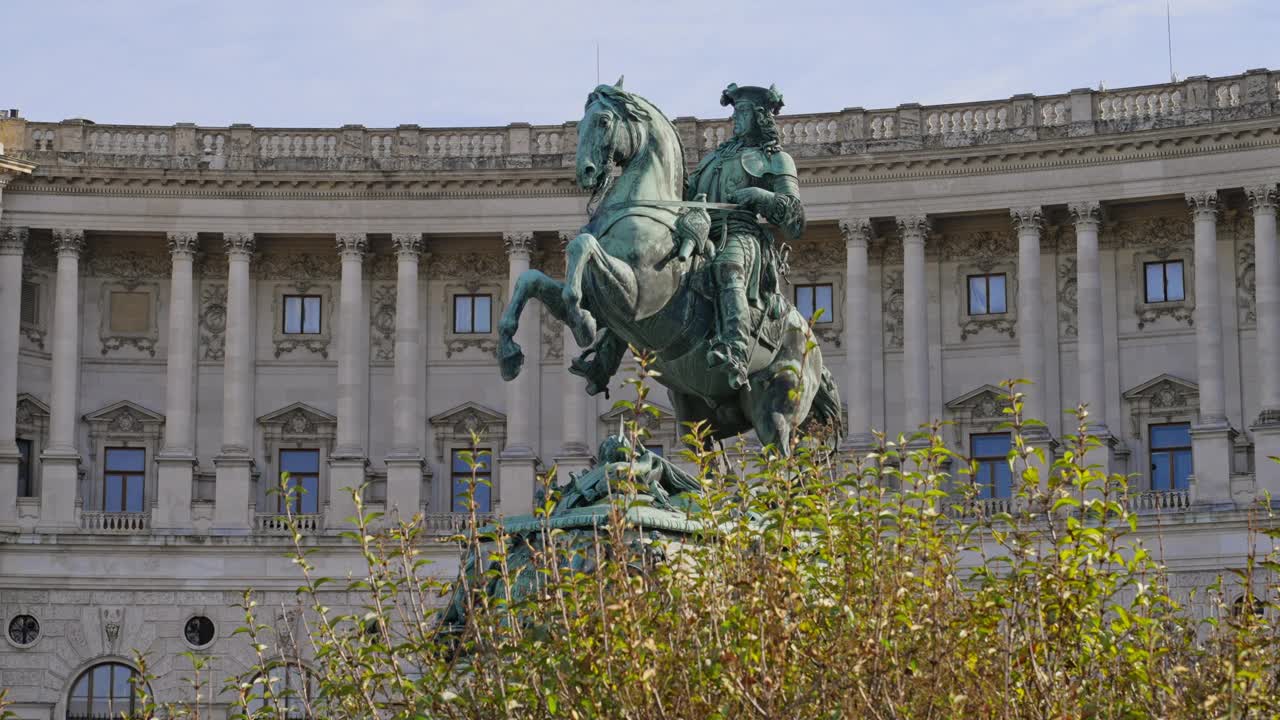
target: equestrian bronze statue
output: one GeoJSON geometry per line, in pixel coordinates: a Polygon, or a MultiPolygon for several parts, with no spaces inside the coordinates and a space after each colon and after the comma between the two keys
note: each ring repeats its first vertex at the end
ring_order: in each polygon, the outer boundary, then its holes
{"type": "Polygon", "coordinates": [[[563,284],[534,269],[521,274],[500,323],[500,370],[507,381],[518,376],[524,355],[513,338],[528,299],[537,297],[572,333],[585,352],[573,361],[571,371],[586,378],[590,394],[606,391],[629,346],[653,352],[659,382],[666,386],[678,424],[706,420],[716,441],[754,429],[761,442],[787,453],[798,430],[810,423],[831,428],[837,441],[843,426],[839,393],[808,322],[782,293],[788,247],[775,238],[769,223],[794,240],[805,228],[794,161],[780,146],[775,119],[784,102],[775,88],[728,86],[720,101],[733,107],[733,134],[686,175],[684,150],[674,125],[650,102],[623,89],[621,80],[615,85],[599,85],[589,96],[578,130],[576,180],[591,196],[589,221],[566,247],[566,274],[563,284]]]}

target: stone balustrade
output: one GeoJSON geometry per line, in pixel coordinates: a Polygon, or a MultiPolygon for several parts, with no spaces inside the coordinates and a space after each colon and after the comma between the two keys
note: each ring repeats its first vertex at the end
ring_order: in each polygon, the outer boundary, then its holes
{"type": "MultiPolygon", "coordinates": [[[[448,536],[457,535],[467,531],[470,521],[469,513],[436,512],[423,514],[423,529],[428,535],[439,536],[448,536]]],[[[492,522],[498,517],[492,513],[477,513],[477,520],[482,525],[492,522]]]]}
{"type": "MultiPolygon", "coordinates": [[[[226,128],[201,128],[186,123],[170,127],[98,125],[82,120],[47,123],[0,117],[0,123],[23,123],[22,145],[8,147],[8,154],[46,166],[272,171],[457,170],[567,167],[576,148],[576,124],[474,128],[421,128],[411,125],[390,129],[369,129],[354,124],[337,129],[266,129],[237,124],[226,128]]],[[[1252,70],[1240,75],[1215,78],[1193,77],[1177,83],[1100,91],[1082,90],[1051,96],[1016,95],[1007,100],[930,106],[902,105],[895,109],[848,109],[838,112],[779,117],[781,143],[799,157],[895,152],[924,148],[1004,144],[1062,137],[1139,132],[1153,128],[1237,120],[1280,114],[1280,71],[1252,70]]],[[[687,146],[704,153],[727,140],[732,130],[727,119],[677,119],[687,146]]],[[[698,152],[689,152],[690,163],[696,161],[698,152]]]]}
{"type": "Polygon", "coordinates": [[[149,531],[151,517],[149,512],[109,512],[87,511],[80,514],[80,525],[82,530],[94,533],[124,534],[149,531]]]}
{"type": "Polygon", "coordinates": [[[1153,491],[1129,493],[1126,499],[1126,507],[1133,512],[1172,511],[1187,511],[1191,505],[1190,491],[1184,490],[1174,490],[1172,491],[1153,491]]]}
{"type": "MultiPolygon", "coordinates": [[[[285,514],[277,513],[257,513],[255,520],[256,529],[259,533],[271,535],[290,535],[289,517],[285,514]]],[[[292,517],[299,531],[305,533],[312,533],[319,532],[323,526],[322,520],[323,516],[319,514],[297,514],[292,517]]]]}

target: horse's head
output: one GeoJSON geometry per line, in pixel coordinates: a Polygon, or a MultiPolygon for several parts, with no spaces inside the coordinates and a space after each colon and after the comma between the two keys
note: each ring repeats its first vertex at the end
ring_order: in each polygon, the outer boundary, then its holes
{"type": "Polygon", "coordinates": [[[579,124],[576,163],[576,179],[581,188],[598,195],[609,181],[615,166],[625,166],[633,157],[641,142],[640,118],[636,114],[637,107],[629,94],[622,90],[622,78],[614,85],[600,85],[589,95],[582,120],[579,124]]]}

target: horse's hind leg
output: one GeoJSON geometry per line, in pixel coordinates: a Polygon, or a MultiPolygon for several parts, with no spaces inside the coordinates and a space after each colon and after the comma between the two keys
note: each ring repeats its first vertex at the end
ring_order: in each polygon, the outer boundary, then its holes
{"type": "Polygon", "coordinates": [[[570,327],[579,346],[585,348],[591,345],[595,338],[597,326],[594,315],[583,307],[583,277],[589,266],[597,269],[596,279],[603,282],[617,293],[618,297],[612,299],[633,308],[637,294],[635,275],[629,265],[605,252],[595,237],[589,233],[581,233],[568,243],[565,249],[566,277],[563,287],[563,302],[567,318],[566,323],[570,327]]]}
{"type": "Polygon", "coordinates": [[[763,446],[772,446],[785,457],[791,453],[791,442],[800,423],[800,409],[807,406],[803,397],[806,393],[802,385],[800,362],[780,359],[752,376],[750,405],[753,425],[763,446]]]}
{"type": "Polygon", "coordinates": [[[519,326],[520,317],[529,299],[536,298],[542,302],[554,316],[563,323],[568,322],[563,299],[563,285],[538,270],[526,270],[517,280],[511,298],[499,322],[499,360],[501,376],[508,381],[517,377],[523,364],[524,356],[521,348],[514,338],[519,326]]]}

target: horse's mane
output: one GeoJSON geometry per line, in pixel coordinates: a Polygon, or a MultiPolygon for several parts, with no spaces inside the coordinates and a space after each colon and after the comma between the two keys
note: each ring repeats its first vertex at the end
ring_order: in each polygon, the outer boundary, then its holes
{"type": "Polygon", "coordinates": [[[630,121],[646,123],[656,128],[661,127],[673,138],[678,154],[677,161],[679,174],[679,184],[676,190],[678,196],[682,195],[686,181],[685,153],[679,133],[673,123],[653,103],[642,97],[614,85],[601,84],[590,93],[586,102],[587,106],[601,99],[630,121]]]}

